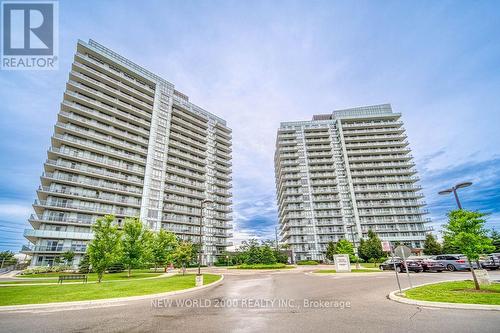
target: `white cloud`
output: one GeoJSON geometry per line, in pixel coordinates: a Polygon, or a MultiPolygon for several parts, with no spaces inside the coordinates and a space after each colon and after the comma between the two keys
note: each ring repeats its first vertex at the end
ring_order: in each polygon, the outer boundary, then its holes
{"type": "Polygon", "coordinates": [[[28,217],[32,211],[32,207],[29,205],[9,203],[0,203],[0,216],[2,216],[2,219],[27,219],[28,217]]]}

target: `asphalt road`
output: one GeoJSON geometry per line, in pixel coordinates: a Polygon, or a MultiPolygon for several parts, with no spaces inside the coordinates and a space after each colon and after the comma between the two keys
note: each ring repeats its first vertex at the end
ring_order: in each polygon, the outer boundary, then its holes
{"type": "MultiPolygon", "coordinates": [[[[156,306],[151,300],[133,301],[120,306],[60,311],[40,311],[0,313],[0,332],[162,332],[348,332],[500,332],[500,313],[496,311],[465,310],[426,308],[397,303],[386,298],[387,294],[397,288],[393,272],[371,274],[345,275],[339,277],[309,275],[304,268],[286,272],[250,272],[226,274],[223,282],[214,287],[157,301],[156,306]]],[[[468,278],[470,273],[430,273],[410,274],[414,285],[433,281],[468,278]]],[[[403,286],[407,286],[406,275],[400,274],[403,286]]],[[[492,271],[491,275],[498,279],[500,274],[492,271]]]]}

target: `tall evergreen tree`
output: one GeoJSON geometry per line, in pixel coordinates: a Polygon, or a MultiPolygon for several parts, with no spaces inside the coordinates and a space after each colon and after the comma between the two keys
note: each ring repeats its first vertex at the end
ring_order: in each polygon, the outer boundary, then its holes
{"type": "Polygon", "coordinates": [[[377,234],[371,229],[368,232],[368,239],[360,242],[360,254],[363,259],[375,263],[380,259],[384,257],[384,253],[382,248],[381,241],[377,234]]]}
{"type": "Polygon", "coordinates": [[[331,261],[335,260],[334,259],[335,251],[336,251],[335,247],[335,243],[332,241],[331,241],[327,243],[326,258],[331,261]]]}
{"type": "Polygon", "coordinates": [[[498,253],[499,251],[500,253],[500,233],[494,230],[492,230],[490,234],[490,237],[492,241],[492,244],[495,248],[494,252],[498,253]]]}
{"type": "Polygon", "coordinates": [[[425,239],[423,252],[427,255],[435,255],[440,254],[442,253],[442,249],[441,245],[432,234],[430,234],[430,233],[426,235],[426,239],[425,239]]]}

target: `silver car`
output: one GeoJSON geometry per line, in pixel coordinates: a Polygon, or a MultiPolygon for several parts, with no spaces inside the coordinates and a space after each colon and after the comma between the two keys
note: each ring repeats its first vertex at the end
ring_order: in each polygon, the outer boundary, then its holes
{"type": "Polygon", "coordinates": [[[467,261],[467,258],[460,254],[443,254],[441,255],[436,255],[433,259],[444,265],[448,271],[468,270],[471,268],[470,267],[467,261]]]}

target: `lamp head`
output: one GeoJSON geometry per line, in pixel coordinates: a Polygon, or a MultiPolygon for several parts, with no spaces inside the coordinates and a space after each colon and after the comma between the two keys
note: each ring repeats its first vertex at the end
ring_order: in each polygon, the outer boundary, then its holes
{"type": "Polygon", "coordinates": [[[455,186],[458,190],[458,188],[463,188],[468,187],[472,185],[472,182],[463,182],[461,183],[460,183],[455,186]]]}
{"type": "Polygon", "coordinates": [[[444,195],[454,192],[450,189],[446,189],[448,190],[443,190],[439,192],[438,193],[438,194],[443,195],[444,195]]]}

